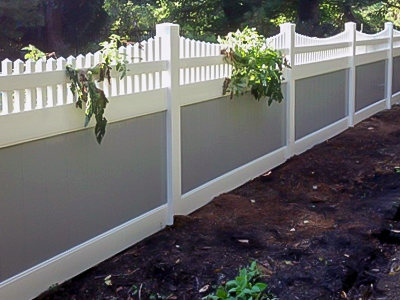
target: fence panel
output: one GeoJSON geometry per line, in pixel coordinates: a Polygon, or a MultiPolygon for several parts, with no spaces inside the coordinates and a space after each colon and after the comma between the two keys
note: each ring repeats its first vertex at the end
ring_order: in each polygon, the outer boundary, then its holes
{"type": "Polygon", "coordinates": [[[385,100],[385,76],[386,72],[385,61],[380,61],[369,64],[356,66],[356,111],[358,111],[381,100],[385,100]]]}
{"type": "MultiPolygon", "coordinates": [[[[85,242],[105,232],[161,206],[166,204],[166,142],[166,113],[159,113],[112,124],[107,127],[107,137],[99,148],[94,138],[92,130],[85,130],[0,149],[0,179],[3,184],[0,205],[0,282],[85,242]]],[[[119,241],[115,245],[119,247],[126,242],[119,241]]],[[[123,249],[118,247],[117,253],[123,249]]],[[[166,222],[160,218],[161,223],[166,222]]]]}
{"type": "Polygon", "coordinates": [[[226,97],[196,104],[182,107],[182,194],[186,193],[218,177],[284,146],[286,142],[286,109],[284,103],[273,103],[269,108],[266,101],[256,101],[249,95],[230,100],[226,97]]]}
{"type": "Polygon", "coordinates": [[[349,41],[349,32],[346,31],[335,36],[328,38],[312,38],[298,34],[297,32],[295,35],[295,65],[300,65],[319,62],[349,56],[350,54],[349,47],[352,45],[349,41]]]}
{"type": "Polygon", "coordinates": [[[383,50],[387,50],[389,45],[389,28],[386,27],[384,30],[376,34],[367,34],[356,31],[356,40],[357,40],[356,44],[357,46],[356,51],[356,55],[359,55],[368,53],[372,53],[383,50]]]}
{"type": "Polygon", "coordinates": [[[341,70],[335,72],[298,80],[296,82],[296,140],[300,139],[340,120],[347,116],[347,101],[348,97],[346,88],[348,77],[348,70],[341,70]]]}
{"type": "Polygon", "coordinates": [[[392,93],[395,94],[399,92],[400,92],[400,56],[398,56],[394,58],[393,63],[393,80],[392,93]]]}

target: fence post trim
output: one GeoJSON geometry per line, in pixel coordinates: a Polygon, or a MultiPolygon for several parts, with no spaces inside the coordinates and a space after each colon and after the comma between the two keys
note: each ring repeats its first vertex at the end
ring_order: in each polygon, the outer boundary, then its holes
{"type": "Polygon", "coordinates": [[[286,115],[287,119],[286,130],[286,143],[287,149],[286,154],[286,158],[290,158],[294,154],[295,134],[295,80],[293,75],[295,67],[295,24],[287,23],[280,25],[280,32],[284,34],[285,44],[285,48],[289,49],[287,57],[292,69],[287,70],[286,106],[286,115]]]}
{"type": "Polygon", "coordinates": [[[179,49],[179,25],[168,23],[156,24],[156,35],[161,38],[162,48],[161,59],[167,61],[167,71],[163,71],[162,80],[163,85],[166,89],[167,113],[166,127],[167,133],[167,201],[168,205],[167,214],[167,225],[173,225],[174,214],[178,211],[177,207],[182,200],[181,197],[181,119],[179,89],[180,84],[179,49]]]}
{"type": "Polygon", "coordinates": [[[349,33],[349,37],[351,45],[350,52],[350,66],[349,70],[348,91],[348,126],[354,126],[355,108],[356,94],[356,66],[355,62],[356,50],[356,23],[352,22],[347,22],[345,25],[345,31],[349,33]]]}
{"type": "Polygon", "coordinates": [[[389,22],[385,22],[385,30],[387,30],[389,35],[389,45],[388,54],[386,80],[386,108],[389,109],[391,108],[392,93],[393,79],[393,23],[389,22]]]}

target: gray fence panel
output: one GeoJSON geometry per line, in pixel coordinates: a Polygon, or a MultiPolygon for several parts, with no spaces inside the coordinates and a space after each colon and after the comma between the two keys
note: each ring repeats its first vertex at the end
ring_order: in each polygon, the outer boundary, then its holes
{"type": "Polygon", "coordinates": [[[166,203],[166,113],[159,113],[108,125],[105,138],[100,146],[95,141],[93,129],[79,131],[6,148],[0,149],[0,180],[2,187],[0,197],[0,282],[111,229],[166,203]]]}
{"type": "Polygon", "coordinates": [[[384,61],[378,61],[380,62],[369,63],[371,64],[361,65],[356,67],[356,112],[368,106],[385,98],[386,62],[384,61]]]}
{"type": "Polygon", "coordinates": [[[400,92],[400,56],[396,56],[398,57],[394,57],[393,62],[393,83],[392,88],[393,94],[400,92]]]}
{"type": "Polygon", "coordinates": [[[348,95],[347,86],[348,70],[342,70],[299,80],[296,81],[295,91],[296,89],[295,122],[295,136],[296,140],[300,139],[341,119],[345,118],[348,113],[347,108],[348,95]]]}
{"type": "Polygon", "coordinates": [[[182,192],[186,193],[228,172],[284,146],[286,142],[285,113],[285,102],[279,103],[274,102],[269,108],[266,100],[258,101],[248,95],[231,100],[226,97],[183,107],[181,108],[182,124],[182,192]]]}

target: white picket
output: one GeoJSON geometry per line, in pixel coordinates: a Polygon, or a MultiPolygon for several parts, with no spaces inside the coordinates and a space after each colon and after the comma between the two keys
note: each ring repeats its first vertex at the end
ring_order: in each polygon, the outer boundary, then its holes
{"type": "MultiPolygon", "coordinates": [[[[134,46],[134,63],[141,63],[142,59],[142,51],[141,47],[139,43],[136,43],[134,46]]],[[[134,75],[134,92],[136,93],[141,91],[142,85],[142,80],[141,75],[134,75]]]]}
{"type": "MultiPolygon", "coordinates": [[[[205,70],[206,74],[205,75],[205,79],[203,80],[210,80],[211,78],[211,66],[206,66],[205,70]]],[[[211,45],[210,43],[206,43],[205,48],[205,56],[209,57],[210,55],[211,57],[211,45]]]]}
{"type": "MultiPolygon", "coordinates": [[[[30,88],[25,90],[26,97],[25,108],[24,110],[27,111],[34,109],[36,106],[36,88],[30,88]]],[[[32,74],[32,76],[34,76],[35,70],[35,62],[31,60],[27,60],[25,63],[25,74],[32,74]]]]}
{"type": "MultiPolygon", "coordinates": [[[[141,58],[142,58],[141,62],[147,62],[148,60],[148,45],[147,41],[144,41],[140,43],[141,47],[141,51],[142,55],[141,58]]],[[[147,91],[148,89],[148,75],[146,72],[145,74],[141,74],[141,80],[142,82],[141,91],[147,91]]]]}
{"type": "MultiPolygon", "coordinates": [[[[181,36],[180,39],[179,46],[180,46],[179,50],[179,54],[180,58],[181,59],[185,57],[185,38],[181,36]]],[[[185,70],[184,68],[180,68],[180,85],[186,84],[185,83],[185,70]]]]}
{"type": "MultiPolygon", "coordinates": [[[[134,76],[129,75],[127,76],[126,85],[126,93],[129,94],[133,93],[134,91],[134,76]]],[[[129,44],[127,47],[126,51],[127,59],[130,65],[131,64],[132,64],[134,60],[134,48],[132,44],[129,44]]]]}
{"type": "MultiPolygon", "coordinates": [[[[201,42],[200,45],[200,57],[206,57],[206,44],[205,42],[201,42]]],[[[206,79],[206,70],[205,66],[202,66],[200,69],[200,79],[201,81],[205,81],[206,79]]]]}
{"type": "MultiPolygon", "coordinates": [[[[117,95],[125,95],[126,93],[127,80],[126,75],[124,78],[120,79],[121,76],[119,74],[115,84],[119,90],[117,90],[117,95]]],[[[127,50],[125,46],[121,46],[118,50],[122,60],[123,59],[125,61],[127,57],[127,50]]]]}
{"type": "MultiPolygon", "coordinates": [[[[56,105],[62,105],[66,103],[66,97],[67,93],[66,88],[67,90],[67,85],[65,84],[58,84],[57,87],[57,100],[56,105]]],[[[56,65],[56,69],[59,71],[65,71],[66,66],[67,62],[65,58],[61,57],[57,59],[56,65]]]]}
{"type": "MultiPolygon", "coordinates": [[[[13,92],[7,91],[3,91],[2,94],[2,114],[8,114],[12,113],[14,109],[13,98],[13,92]]],[[[11,75],[12,73],[12,64],[11,60],[7,59],[6,59],[2,61],[2,74],[0,75],[4,76],[11,75]]]]}
{"type": "MultiPolygon", "coordinates": [[[[51,86],[47,86],[47,102],[46,107],[53,107],[57,102],[57,98],[56,100],[57,94],[57,86],[55,85],[49,85],[51,86]]],[[[56,61],[54,58],[50,58],[46,63],[46,71],[49,72],[55,71],[57,67],[56,65],[56,61]]]]}
{"type": "MultiPolygon", "coordinates": [[[[38,86],[36,89],[37,97],[36,109],[40,109],[44,108],[47,103],[47,88],[42,86],[38,86]]],[[[41,73],[46,71],[46,62],[42,59],[41,59],[37,61],[35,67],[35,73],[41,73]]],[[[42,84],[45,85],[45,83],[42,84]]]]}
{"type": "MultiPolygon", "coordinates": [[[[25,93],[25,91],[21,90],[15,90],[14,93],[14,107],[13,112],[16,113],[24,111],[25,93]]],[[[19,59],[14,62],[13,67],[14,65],[13,75],[17,75],[25,73],[24,72],[24,62],[19,59]]]]}
{"type": "MultiPolygon", "coordinates": [[[[160,61],[162,57],[162,44],[161,37],[157,37],[156,35],[155,40],[155,57],[156,61],[160,61]]],[[[156,72],[155,75],[156,76],[155,81],[155,88],[158,89],[163,87],[162,78],[162,72],[156,72]]]]}
{"type": "MultiPolygon", "coordinates": [[[[94,53],[93,58],[93,66],[100,65],[98,64],[102,63],[102,53],[99,51],[98,51],[94,53]]],[[[96,81],[96,85],[98,88],[103,90],[103,88],[104,82],[102,82],[96,81]]]]}
{"type": "MultiPolygon", "coordinates": [[[[148,61],[151,62],[155,61],[155,40],[152,38],[151,37],[148,41],[148,61]]],[[[155,88],[155,81],[154,83],[155,78],[155,74],[156,73],[152,72],[148,74],[148,90],[154,90],[155,88]]]]}
{"type": "MultiPolygon", "coordinates": [[[[185,58],[190,58],[191,56],[192,43],[191,43],[190,39],[186,39],[185,42],[185,54],[184,52],[185,58]]],[[[185,71],[185,84],[187,84],[193,82],[192,79],[192,75],[191,68],[186,68],[185,71]]]]}
{"type": "MultiPolygon", "coordinates": [[[[72,94],[71,89],[70,91],[71,83],[67,83],[67,104],[74,103],[76,98],[76,95],[72,94]]],[[[69,56],[67,59],[67,64],[71,66],[72,68],[76,68],[76,58],[72,56],[69,56]]]]}

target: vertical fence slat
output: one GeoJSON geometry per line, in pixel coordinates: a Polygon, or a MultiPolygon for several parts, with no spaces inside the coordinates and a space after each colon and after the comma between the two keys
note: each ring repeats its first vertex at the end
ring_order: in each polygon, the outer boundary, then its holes
{"type": "MultiPolygon", "coordinates": [[[[14,109],[13,98],[13,93],[9,91],[5,91],[7,92],[2,92],[2,114],[8,114],[12,113],[14,109]]],[[[12,62],[8,59],[6,59],[2,61],[2,76],[12,75],[12,62]]]]}
{"type": "MultiPolygon", "coordinates": [[[[161,60],[162,50],[161,37],[157,36],[156,35],[155,42],[155,58],[158,62],[159,61],[161,60]]],[[[156,72],[155,77],[156,75],[155,82],[155,88],[158,88],[156,89],[163,87],[162,80],[162,72],[156,72]]]]}
{"type": "MultiPolygon", "coordinates": [[[[155,61],[155,42],[153,38],[150,38],[148,41],[148,61],[155,61]]],[[[153,90],[155,89],[154,84],[155,73],[153,72],[148,74],[148,88],[149,90],[153,90]]]]}
{"type": "MultiPolygon", "coordinates": [[[[147,41],[143,41],[141,44],[142,48],[142,52],[141,50],[142,56],[142,62],[147,62],[148,60],[148,45],[147,41]]],[[[146,72],[145,74],[141,74],[142,82],[142,86],[141,90],[143,91],[147,91],[148,89],[148,75],[146,72]]]]}
{"type": "Polygon", "coordinates": [[[89,52],[90,53],[86,54],[85,59],[85,68],[92,68],[94,65],[94,54],[89,52]]]}
{"type": "MultiPolygon", "coordinates": [[[[25,92],[21,90],[17,90],[15,91],[14,92],[14,107],[13,112],[15,112],[15,113],[24,111],[25,92]]],[[[14,62],[14,68],[13,73],[14,75],[23,74],[24,72],[24,62],[19,59],[14,62]]]]}
{"type": "MultiPolygon", "coordinates": [[[[138,43],[137,42],[134,46],[134,63],[140,63],[142,58],[141,47],[142,46],[138,43]]],[[[141,75],[134,75],[134,90],[136,93],[141,91],[142,86],[141,75]]]]}
{"type": "MultiPolygon", "coordinates": [[[[69,82],[67,85],[67,102],[68,104],[76,102],[75,101],[75,99],[76,95],[72,94],[72,91],[71,93],[70,88],[71,84],[69,82]]],[[[76,58],[72,56],[69,56],[67,59],[67,64],[74,68],[76,67],[76,58]]]]}
{"type": "MultiPolygon", "coordinates": [[[[214,78],[216,79],[221,78],[220,76],[219,69],[219,65],[215,65],[214,68],[214,78]]],[[[219,55],[221,50],[221,46],[218,44],[213,45],[214,47],[214,53],[217,55],[219,55]]]]}
{"type": "MultiPolygon", "coordinates": [[[[201,43],[200,41],[196,41],[195,44],[196,49],[195,56],[196,57],[201,57],[201,43]]],[[[196,72],[196,82],[200,82],[201,80],[201,67],[197,67],[195,68],[196,72]]]]}
{"type": "MultiPolygon", "coordinates": [[[[211,66],[206,66],[205,69],[206,74],[205,75],[205,80],[210,80],[211,78],[211,66]]],[[[211,55],[211,45],[210,43],[206,43],[206,45],[205,56],[210,57],[211,55]]]]}
{"type": "MultiPolygon", "coordinates": [[[[35,108],[36,106],[36,88],[25,89],[26,98],[25,105],[25,111],[31,110],[35,108]]],[[[31,60],[27,60],[25,63],[25,73],[27,74],[31,74],[35,72],[35,62],[31,60]]]]}
{"type": "MultiPolygon", "coordinates": [[[[215,65],[211,65],[209,69],[209,78],[210,80],[214,80],[215,78],[215,65]]],[[[210,56],[216,56],[217,54],[215,52],[215,46],[212,44],[209,45],[210,56]]]]}
{"type": "MultiPolygon", "coordinates": [[[[94,66],[98,65],[102,63],[102,53],[99,51],[98,51],[94,53],[93,58],[93,64],[94,66]]],[[[100,89],[102,90],[104,89],[103,84],[104,86],[104,82],[96,82],[96,86],[100,89]]]]}
{"type": "MultiPolygon", "coordinates": [[[[127,94],[130,94],[134,92],[134,88],[133,83],[134,79],[133,76],[128,75],[126,81],[126,90],[127,94]]],[[[134,52],[133,48],[134,49],[132,44],[129,44],[127,47],[126,51],[127,59],[129,63],[129,64],[133,63],[134,52]]]]}
{"type": "MultiPolygon", "coordinates": [[[[200,55],[201,57],[205,57],[207,56],[206,53],[206,43],[204,42],[201,43],[200,55]]],[[[201,81],[205,81],[206,80],[206,76],[205,71],[206,73],[205,66],[202,66],[200,69],[201,77],[201,81]]]]}
{"type": "MultiPolygon", "coordinates": [[[[37,98],[36,109],[42,109],[47,102],[47,88],[45,87],[37,87],[36,91],[37,95],[37,98]]],[[[46,62],[43,60],[41,59],[37,61],[35,67],[35,73],[41,73],[45,71],[46,69],[46,62]]]]}
{"type": "MultiPolygon", "coordinates": [[[[196,41],[192,40],[190,42],[190,57],[195,57],[196,55],[196,41]]],[[[196,72],[196,68],[190,68],[191,76],[191,83],[197,82],[196,72]]]]}
{"type": "MultiPolygon", "coordinates": [[[[185,57],[185,52],[186,54],[185,48],[186,44],[185,43],[185,38],[181,36],[180,38],[179,45],[180,49],[179,54],[180,52],[180,59],[185,57]]],[[[185,69],[181,68],[180,69],[180,85],[186,84],[185,83],[185,69]]]]}
{"type": "MultiPolygon", "coordinates": [[[[126,75],[125,77],[121,79],[120,77],[122,76],[118,75],[119,79],[119,91],[118,95],[125,95],[126,93],[127,79],[126,75]]],[[[125,46],[121,46],[119,49],[119,53],[120,53],[122,59],[127,61],[127,50],[125,46]]]]}
{"type": "MultiPolygon", "coordinates": [[[[185,39],[185,58],[187,58],[191,57],[191,50],[192,44],[190,40],[189,39],[185,39]]],[[[191,68],[186,68],[185,71],[185,84],[188,84],[192,82],[191,68]]]]}
{"type": "Polygon", "coordinates": [[[76,57],[76,68],[79,69],[85,68],[86,64],[86,59],[84,55],[80,54],[76,57]]]}
{"type": "MultiPolygon", "coordinates": [[[[53,107],[57,101],[56,96],[57,98],[56,85],[49,85],[51,86],[47,86],[47,100],[46,107],[53,107]]],[[[48,72],[52,72],[56,70],[56,60],[52,58],[50,58],[46,63],[46,71],[48,72]]]]}
{"type": "MultiPolygon", "coordinates": [[[[66,92],[67,85],[65,84],[58,84],[57,87],[57,100],[56,104],[57,106],[62,105],[66,103],[66,97],[67,93],[66,92]]],[[[57,59],[56,65],[56,69],[59,71],[65,71],[66,65],[66,59],[62,57],[61,57],[57,59]]]]}

